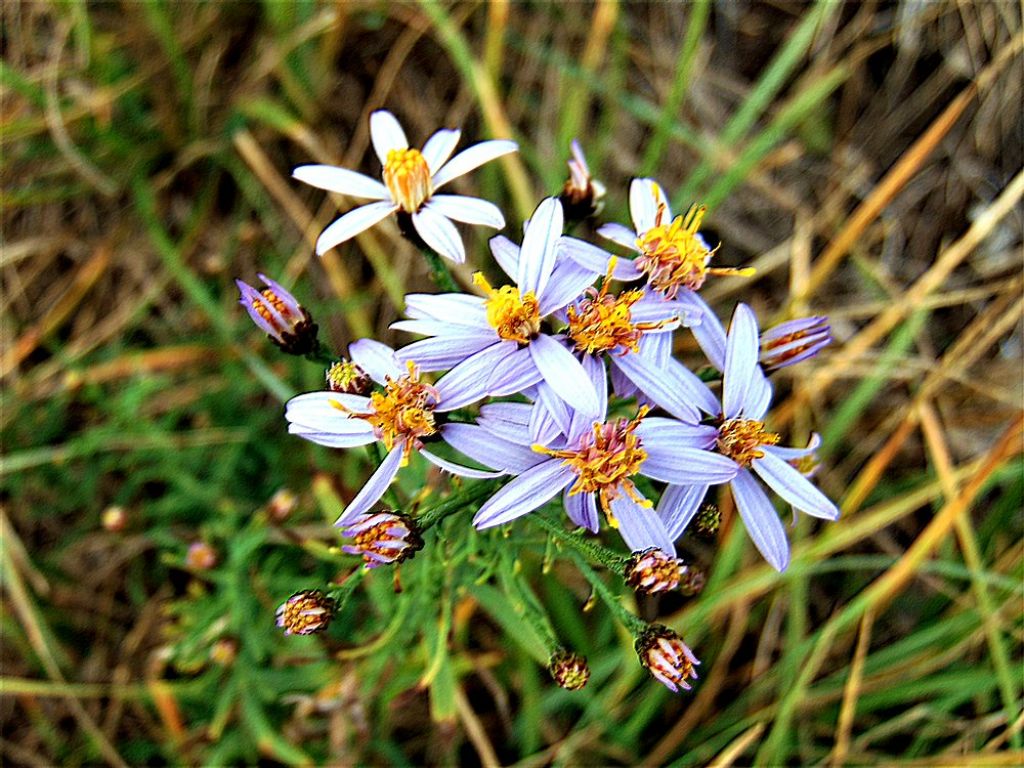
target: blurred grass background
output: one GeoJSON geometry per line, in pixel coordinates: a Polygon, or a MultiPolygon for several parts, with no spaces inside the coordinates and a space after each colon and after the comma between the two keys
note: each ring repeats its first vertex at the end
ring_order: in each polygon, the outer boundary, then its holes
{"type": "MultiPolygon", "coordinates": [[[[28,2],[2,5],[2,357],[0,753],[9,765],[314,763],[357,764],[1018,765],[1022,762],[1022,212],[1021,5],[1012,2],[616,3],[28,2]],[[704,292],[723,317],[742,298],[765,319],[828,312],[839,341],[817,360],[779,375],[773,426],[797,440],[816,428],[825,438],[819,482],[845,512],[838,524],[797,521],[792,568],[780,577],[762,562],[738,525],[726,525],[715,547],[691,553],[711,569],[701,596],[642,601],[638,610],[678,629],[704,662],[696,690],[676,698],[648,679],[603,605],[582,614],[586,585],[560,562],[548,573],[549,543],[538,533],[520,557],[506,548],[481,579],[479,548],[502,535],[468,536],[467,519],[453,518],[401,572],[401,595],[386,571],[348,578],[353,597],[325,636],[284,639],[273,626],[273,608],[292,592],[352,573],[357,561],[328,551],[337,538],[327,524],[370,471],[368,456],[323,450],[285,435],[282,400],[320,385],[322,372],[304,361],[281,360],[237,305],[233,279],[263,271],[295,289],[337,347],[366,334],[389,341],[405,290],[430,288],[422,259],[386,225],[318,260],[311,244],[342,204],[288,179],[292,166],[321,161],[379,173],[368,147],[367,115],[382,106],[396,112],[416,146],[439,126],[462,126],[465,143],[496,135],[517,138],[522,153],[454,185],[500,203],[514,234],[539,197],[560,190],[570,139],[580,137],[595,175],[610,189],[604,219],[626,221],[626,184],[636,174],[656,175],[679,206],[705,201],[722,263],[758,266],[752,281],[720,280],[704,292]],[[594,677],[579,694],[553,687],[515,609],[516,599],[540,600],[566,643],[589,656],[594,677]],[[297,509],[282,523],[266,505],[280,487],[297,493],[297,509]],[[209,545],[217,564],[204,568],[186,554],[195,541],[209,545]],[[537,594],[515,596],[515,574],[524,574],[537,594]]],[[[484,233],[467,233],[472,264],[487,264],[484,233]]],[[[405,490],[446,485],[420,466],[405,490]]],[[[694,346],[680,335],[680,354],[693,361],[694,346]]]]}

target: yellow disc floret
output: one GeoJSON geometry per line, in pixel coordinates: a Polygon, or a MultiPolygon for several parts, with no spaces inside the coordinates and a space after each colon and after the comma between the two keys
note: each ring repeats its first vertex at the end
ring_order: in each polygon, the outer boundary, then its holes
{"type": "Polygon", "coordinates": [[[434,415],[434,409],[439,399],[437,389],[419,380],[419,371],[411,360],[407,363],[408,373],[397,378],[387,377],[384,392],[375,392],[370,396],[369,413],[353,412],[338,401],[330,401],[331,405],[357,418],[364,419],[373,426],[376,437],[381,440],[389,451],[401,441],[403,449],[403,461],[407,460],[412,450],[421,446],[421,438],[437,433],[434,415]]]}
{"type": "Polygon", "coordinates": [[[732,459],[742,466],[748,467],[753,460],[765,456],[761,446],[777,444],[781,438],[778,434],[767,431],[763,422],[751,419],[736,418],[724,421],[719,428],[717,440],[717,447],[720,453],[732,459]]]}
{"type": "Polygon", "coordinates": [[[593,288],[588,289],[586,297],[575,306],[570,306],[567,311],[569,329],[568,334],[575,344],[576,351],[588,354],[621,350],[621,354],[638,351],[639,342],[644,332],[662,327],[668,321],[633,323],[631,316],[631,307],[643,297],[643,291],[636,289],[623,292],[616,296],[609,295],[607,291],[615,261],[614,257],[610,262],[609,273],[599,291],[593,288]]]}
{"type": "Polygon", "coordinates": [[[429,198],[433,190],[429,166],[419,150],[411,148],[389,150],[383,170],[383,179],[394,202],[400,206],[402,210],[408,213],[415,213],[425,200],[429,198]]]}
{"type": "Polygon", "coordinates": [[[697,233],[706,210],[704,206],[692,205],[685,215],[666,222],[668,211],[664,203],[659,203],[655,219],[655,226],[640,235],[635,244],[642,254],[635,261],[637,268],[647,274],[649,285],[668,298],[674,298],[682,287],[694,291],[701,288],[709,274],[747,276],[753,274],[753,269],[709,268],[708,265],[716,249],[711,249],[697,233]]]}
{"type": "Polygon", "coordinates": [[[487,321],[501,339],[525,345],[539,334],[541,320],[539,310],[539,303],[533,292],[521,294],[518,288],[513,286],[504,286],[498,289],[493,288],[482,274],[478,272],[473,275],[473,282],[489,294],[485,304],[487,321]]]}
{"type": "Polygon", "coordinates": [[[560,459],[576,473],[577,479],[569,491],[570,495],[581,493],[598,493],[602,508],[612,522],[613,520],[608,503],[618,498],[624,493],[642,506],[650,506],[650,502],[640,496],[631,479],[636,474],[648,456],[635,432],[649,409],[643,406],[633,421],[618,419],[602,423],[594,423],[592,432],[583,434],[576,449],[556,450],[534,445],[534,450],[560,459]]]}

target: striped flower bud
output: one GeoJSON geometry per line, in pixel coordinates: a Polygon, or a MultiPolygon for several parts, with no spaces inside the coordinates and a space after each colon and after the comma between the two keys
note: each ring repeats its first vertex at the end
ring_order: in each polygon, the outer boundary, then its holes
{"type": "Polygon", "coordinates": [[[266,287],[262,292],[240,280],[235,279],[240,295],[239,303],[244,307],[255,324],[268,335],[271,340],[287,354],[303,356],[316,350],[318,327],[307,310],[300,305],[293,295],[277,283],[261,273],[259,277],[266,287]]]}
{"type": "Polygon", "coordinates": [[[675,589],[679,584],[682,561],[655,547],[633,554],[628,561],[625,570],[625,579],[627,584],[638,592],[652,594],[675,589]]]}
{"type": "Polygon", "coordinates": [[[578,690],[585,686],[589,679],[590,669],[584,656],[563,649],[556,652],[550,659],[548,668],[552,677],[560,687],[573,691],[578,690]]]}
{"type": "Polygon", "coordinates": [[[692,687],[687,680],[698,678],[694,668],[700,662],[677,633],[664,625],[654,624],[639,636],[634,644],[641,663],[655,678],[673,692],[677,692],[681,689],[688,690],[692,687]]]}
{"type": "Polygon", "coordinates": [[[353,543],[344,545],[341,549],[347,553],[362,556],[367,570],[383,565],[398,563],[410,558],[423,547],[424,542],[418,525],[413,519],[403,514],[389,511],[364,514],[342,532],[343,536],[353,539],[353,543]]]}
{"type": "Polygon", "coordinates": [[[284,635],[308,635],[322,631],[328,627],[335,611],[335,601],[318,590],[304,590],[293,595],[279,607],[276,613],[277,626],[284,629],[284,635]]]}

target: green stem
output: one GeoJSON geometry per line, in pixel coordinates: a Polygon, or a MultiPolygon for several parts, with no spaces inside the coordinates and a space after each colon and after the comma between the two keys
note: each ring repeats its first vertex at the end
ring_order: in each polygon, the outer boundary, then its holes
{"type": "Polygon", "coordinates": [[[442,257],[424,244],[420,244],[420,250],[426,260],[431,272],[431,276],[434,282],[442,291],[451,292],[459,292],[459,288],[442,257]]]}
{"type": "Polygon", "coordinates": [[[340,612],[344,607],[348,600],[362,581],[368,571],[365,567],[359,567],[349,575],[342,584],[324,590],[328,596],[335,600],[336,604],[336,612],[340,612]]]}
{"type": "Polygon", "coordinates": [[[338,360],[338,357],[324,344],[318,338],[316,348],[304,356],[306,360],[324,365],[328,367],[338,360]]]}
{"type": "Polygon", "coordinates": [[[633,614],[623,607],[617,598],[578,552],[573,551],[569,554],[575,562],[579,570],[590,583],[594,590],[604,601],[612,612],[634,636],[638,637],[649,628],[649,624],[633,614]]]}
{"type": "Polygon", "coordinates": [[[416,517],[416,521],[423,532],[438,523],[446,517],[459,511],[469,505],[485,498],[495,491],[495,483],[491,481],[478,483],[463,492],[442,501],[433,507],[422,512],[416,517]]]}
{"type": "Polygon", "coordinates": [[[569,545],[579,553],[587,557],[591,560],[599,562],[610,570],[621,574],[628,558],[619,555],[599,544],[586,540],[581,533],[570,533],[558,524],[539,514],[533,514],[527,518],[538,524],[559,541],[569,545]]]}

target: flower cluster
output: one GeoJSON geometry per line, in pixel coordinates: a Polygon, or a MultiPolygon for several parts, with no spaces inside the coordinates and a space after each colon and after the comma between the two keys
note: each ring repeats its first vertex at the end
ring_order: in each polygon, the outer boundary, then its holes
{"type": "MultiPolygon", "coordinates": [[[[285,411],[290,433],[333,449],[379,444],[384,459],[336,522],[354,542],[344,550],[364,557],[368,567],[399,562],[423,545],[411,519],[373,510],[414,453],[446,472],[473,479],[508,479],[476,510],[472,525],[481,530],[512,523],[558,498],[571,525],[597,534],[604,525],[617,532],[633,555],[625,578],[638,590],[655,593],[685,584],[689,595],[699,591],[703,575],[676,558],[676,542],[697,517],[701,536],[718,528],[717,509],[703,504],[711,488],[728,485],[743,525],[766,560],[781,572],[790,562],[784,525],[764,486],[801,512],[834,521],[839,511],[799,469],[818,445],[814,436],[806,448],[784,448],[768,417],[773,393],[767,374],[811,357],[831,340],[826,318],[799,318],[761,333],[752,308],[737,304],[727,331],[699,293],[710,277],[750,275],[753,271],[713,265],[716,252],[701,233],[703,206],[674,217],[661,185],[649,178],[634,179],[628,193],[632,227],[607,222],[596,232],[629,253],[618,254],[567,234],[567,223],[596,215],[606,190],[592,177],[578,144],[574,144],[568,180],[560,196],[542,200],[525,225],[520,243],[501,235],[490,240],[490,253],[504,277],[478,270],[466,292],[409,295],[394,330],[419,337],[396,349],[371,339],[357,340],[326,372],[327,388],[292,398],[285,411]],[[674,356],[674,339],[682,331],[693,335],[716,374],[699,376],[674,356]]],[[[452,220],[502,229],[505,220],[495,205],[475,198],[435,194],[443,184],[517,147],[511,141],[483,141],[450,159],[460,132],[438,130],[420,150],[412,149],[393,115],[380,111],[371,115],[371,137],[382,166],[383,183],[349,170],[320,165],[298,167],[295,178],[320,188],[377,201],[345,213],[321,234],[316,247],[319,254],[393,214],[416,245],[461,264],[467,256],[452,220]]],[[[263,277],[269,288],[262,294],[240,282],[243,303],[258,325],[284,346],[313,320],[282,287],[263,277]]],[[[697,659],[673,632],[661,627],[637,638],[643,664],[670,688],[687,688],[697,659]]],[[[586,677],[573,671],[562,684],[571,688],[586,677]]]]}

